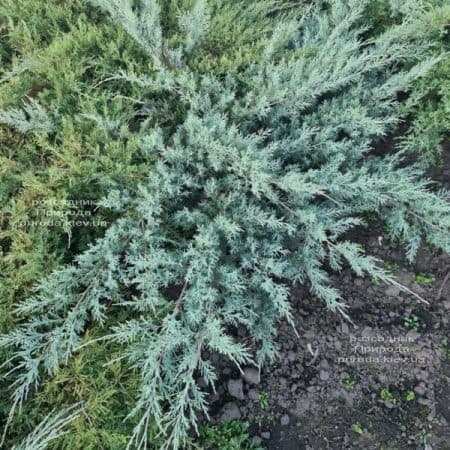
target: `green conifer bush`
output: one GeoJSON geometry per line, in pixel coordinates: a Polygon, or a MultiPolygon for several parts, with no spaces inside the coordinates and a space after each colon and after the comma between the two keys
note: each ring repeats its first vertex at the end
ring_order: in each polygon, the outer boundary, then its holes
{"type": "Polygon", "coordinates": [[[441,145],[444,139],[448,138],[450,131],[450,36],[449,28],[450,20],[450,5],[446,2],[440,2],[422,17],[423,26],[432,31],[433,40],[437,43],[432,52],[443,55],[441,60],[428,74],[417,81],[411,90],[409,100],[402,106],[407,112],[411,123],[406,134],[398,139],[398,148],[418,155],[419,161],[425,168],[442,160],[442,152],[441,145]]]}
{"type": "Polygon", "coordinates": [[[371,26],[365,35],[373,37],[393,24],[399,23],[406,14],[411,14],[418,17],[416,33],[426,33],[435,44],[430,50],[430,55],[441,55],[441,61],[432,68],[427,74],[416,81],[408,91],[407,99],[399,104],[404,121],[401,135],[396,136],[395,142],[399,150],[409,152],[424,168],[442,161],[442,153],[441,144],[448,137],[450,128],[450,102],[449,98],[450,88],[450,36],[449,32],[450,6],[446,0],[427,0],[399,1],[395,0],[381,1],[375,0],[368,3],[365,17],[371,17],[371,26]]]}
{"type": "MultiPolygon", "coordinates": [[[[90,88],[95,107],[79,110],[68,126],[74,140],[87,125],[94,137],[80,145],[96,164],[102,159],[102,138],[113,148],[118,145],[128,179],[116,166],[118,179],[106,176],[109,166],[104,167],[102,189],[91,188],[105,194],[99,204],[112,224],[91,242],[81,245],[73,261],[54,269],[15,310],[17,324],[0,338],[0,343],[9,356],[2,369],[12,383],[9,422],[45,380],[57,378],[81,356],[99,345],[114,347],[107,365],[118,365],[136,381],[135,397],[126,417],[134,427],[123,446],[131,449],[162,448],[185,448],[197,426],[198,411],[208,414],[207,392],[196,383],[200,376],[212,390],[218,375],[208,356],[216,352],[241,367],[251,363],[259,367],[276,356],[275,329],[281,319],[293,322],[288,290],[293,283],[303,283],[332,310],[346,315],[345,301],[331,284],[328,271],[350,266],[357,275],[367,274],[383,282],[399,285],[377,260],[345,236],[349,230],[363,225],[369,212],[387,223],[392,237],[404,241],[408,258],[412,261],[423,239],[447,252],[450,248],[450,209],[447,191],[435,189],[416,165],[405,165],[404,153],[376,155],[371,151],[373,142],[396,129],[403,117],[396,93],[408,90],[442,60],[439,55],[430,59],[431,33],[417,33],[418,19],[407,11],[400,22],[367,39],[363,13],[368,3],[358,0],[317,2],[300,12],[272,11],[276,2],[262,2],[268,15],[276,16],[274,29],[263,28],[255,46],[261,52],[251,59],[250,36],[244,36],[245,52],[226,62],[224,70],[199,54],[214,41],[212,13],[205,1],[189,2],[174,15],[166,16],[174,2],[161,5],[155,0],[92,0],[91,17],[110,17],[109,32],[135,43],[131,51],[118,55],[90,88]],[[244,327],[249,334],[245,344],[235,337],[236,326],[244,327]]],[[[63,113],[51,100],[43,110],[43,100],[57,94],[52,90],[20,108],[8,105],[0,117],[10,133],[21,132],[38,147],[64,126],[63,113]]],[[[54,139],[51,148],[57,153],[63,144],[54,139]]]]}

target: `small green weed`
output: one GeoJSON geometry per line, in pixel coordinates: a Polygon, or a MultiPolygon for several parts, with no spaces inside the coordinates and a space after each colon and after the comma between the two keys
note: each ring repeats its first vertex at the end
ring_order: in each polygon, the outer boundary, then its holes
{"type": "Polygon", "coordinates": [[[250,437],[248,433],[248,423],[242,421],[236,420],[231,422],[222,424],[215,426],[202,426],[199,431],[202,448],[206,450],[255,450],[250,441],[250,437]]]}
{"type": "Polygon", "coordinates": [[[257,427],[261,428],[263,421],[264,417],[261,415],[256,415],[254,418],[254,422],[259,426],[257,427]]]}
{"type": "Polygon", "coordinates": [[[356,381],[350,378],[346,378],[341,381],[341,382],[344,387],[348,390],[353,390],[355,386],[356,382],[356,381]]]}
{"type": "Polygon", "coordinates": [[[380,398],[385,401],[389,401],[391,404],[395,405],[397,404],[397,400],[389,390],[390,389],[384,388],[380,391],[380,398]]]}
{"type": "Polygon", "coordinates": [[[268,393],[264,391],[260,393],[257,399],[258,405],[259,405],[261,409],[266,409],[268,405],[268,393]]]}
{"type": "Polygon", "coordinates": [[[426,430],[422,430],[419,440],[419,443],[424,446],[428,444],[429,440],[431,437],[431,433],[427,432],[426,430]]]}
{"type": "Polygon", "coordinates": [[[393,276],[396,274],[394,273],[399,271],[399,267],[397,264],[386,261],[384,262],[383,263],[383,267],[386,272],[391,276],[393,276]]]}
{"type": "Polygon", "coordinates": [[[433,283],[436,281],[435,277],[430,277],[426,275],[421,273],[422,274],[418,274],[414,277],[414,281],[417,283],[422,284],[428,284],[433,283]]]}
{"type": "Polygon", "coordinates": [[[418,331],[421,325],[419,317],[415,315],[411,315],[407,317],[406,317],[404,321],[404,326],[412,330],[418,331]]]}
{"type": "Polygon", "coordinates": [[[377,278],[373,277],[372,277],[370,282],[372,282],[370,283],[374,286],[376,286],[380,285],[380,282],[377,278]]]}

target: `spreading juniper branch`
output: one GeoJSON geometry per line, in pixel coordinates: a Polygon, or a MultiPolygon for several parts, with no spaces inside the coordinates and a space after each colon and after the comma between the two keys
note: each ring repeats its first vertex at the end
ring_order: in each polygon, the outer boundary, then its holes
{"type": "Polygon", "coordinates": [[[12,397],[13,408],[21,403],[47,370],[52,375],[79,348],[89,322],[104,326],[107,315],[124,308],[135,317],[106,331],[102,339],[118,342],[123,350],[120,358],[142,374],[137,404],[128,417],[138,420],[127,448],[149,448],[149,429],[154,422],[165,439],[165,448],[183,448],[191,427],[196,427],[198,410],[207,413],[207,397],[196,381],[201,377],[213,388],[217,374],[207,355],[214,351],[239,364],[262,364],[276,355],[276,323],[283,319],[293,321],[288,289],[294,283],[306,284],[329,308],[347,314],[340,292],[332,286],[326,267],[339,271],[347,264],[359,275],[367,274],[385,282],[398,283],[372,258],[344,237],[348,231],[363,224],[366,213],[375,213],[389,224],[392,236],[406,240],[408,257],[413,258],[422,237],[449,252],[450,209],[447,192],[433,193],[416,166],[402,167],[402,155],[370,155],[371,143],[396,127],[400,119],[395,97],[437,61],[423,60],[428,44],[425,36],[415,37],[411,21],[389,30],[371,43],[361,40],[363,2],[329,1],[330,11],[313,6],[308,14],[276,33],[263,60],[246,69],[239,80],[196,74],[179,61],[191,51],[204,32],[192,28],[192,23],[206,27],[208,14],[202,1],[180,22],[186,40],[184,48],[166,49],[155,1],[147,0],[137,12],[130,1],[116,0],[112,2],[96,1],[146,50],[154,56],[157,76],[149,80],[148,74],[113,74],[111,79],[134,83],[146,88],[177,92],[188,105],[176,130],[154,126],[141,141],[142,152],[154,163],[147,179],[133,190],[111,192],[102,204],[122,215],[99,240],[72,264],[56,271],[18,311],[27,321],[0,340],[0,344],[16,348],[13,372],[18,372],[12,397]],[[246,327],[249,336],[247,348],[230,331],[239,326],[246,327]],[[176,297],[167,294],[178,288],[176,297]]]}
{"type": "Polygon", "coordinates": [[[56,440],[64,434],[64,429],[81,414],[82,407],[80,404],[76,404],[59,412],[53,412],[46,416],[38,425],[32,433],[28,436],[18,445],[13,448],[13,450],[45,450],[51,442],[56,440]]]}

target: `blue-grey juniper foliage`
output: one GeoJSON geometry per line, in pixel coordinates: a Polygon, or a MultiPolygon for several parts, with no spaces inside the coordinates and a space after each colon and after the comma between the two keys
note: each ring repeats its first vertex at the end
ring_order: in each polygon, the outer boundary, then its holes
{"type": "MultiPolygon", "coordinates": [[[[128,449],[152,448],[148,431],[155,423],[164,437],[165,448],[183,448],[189,431],[196,427],[198,411],[208,412],[207,395],[195,381],[201,376],[213,389],[217,374],[207,355],[215,351],[239,365],[260,364],[276,355],[274,339],[278,320],[293,321],[288,288],[293,283],[305,284],[333,310],[346,314],[343,299],[329,281],[327,268],[337,271],[347,264],[359,275],[367,274],[385,282],[396,283],[376,259],[365,254],[360,246],[342,237],[351,229],[364,224],[364,218],[373,213],[386,222],[393,237],[405,241],[408,258],[412,260],[423,238],[446,251],[450,249],[448,192],[431,192],[429,182],[422,180],[419,168],[402,164],[402,155],[372,155],[371,144],[399,124],[395,98],[437,61],[425,59],[428,48],[425,36],[415,36],[414,21],[409,19],[369,42],[361,40],[363,0],[331,0],[312,6],[305,15],[276,30],[261,61],[246,68],[238,80],[231,77],[219,78],[193,73],[184,61],[201,39],[208,24],[207,3],[202,0],[178,21],[186,44],[172,49],[160,25],[160,10],[156,0],[143,0],[137,9],[131,0],[94,0],[153,58],[155,74],[117,73],[110,78],[118,83],[140,83],[148,92],[165,93],[187,104],[183,121],[174,131],[155,125],[141,141],[142,152],[153,162],[148,179],[131,191],[114,191],[102,202],[119,216],[102,237],[69,266],[62,267],[41,283],[33,297],[17,308],[24,324],[1,338],[1,345],[15,347],[12,370],[16,375],[12,397],[12,415],[46,374],[54,374],[82,344],[87,327],[103,323],[121,307],[134,312],[132,319],[106,330],[103,338],[122,344],[124,359],[142,374],[140,391],[131,415],[137,422],[128,449]],[[236,325],[246,327],[251,339],[245,347],[231,333],[236,325]]],[[[44,114],[34,105],[39,123],[44,123],[44,114]]]]}
{"type": "Polygon", "coordinates": [[[64,428],[79,416],[81,412],[81,408],[79,404],[75,404],[59,412],[53,412],[46,416],[36,427],[31,434],[24,439],[19,445],[15,446],[12,450],[43,450],[47,449],[50,443],[56,440],[64,434],[64,428]]]}

